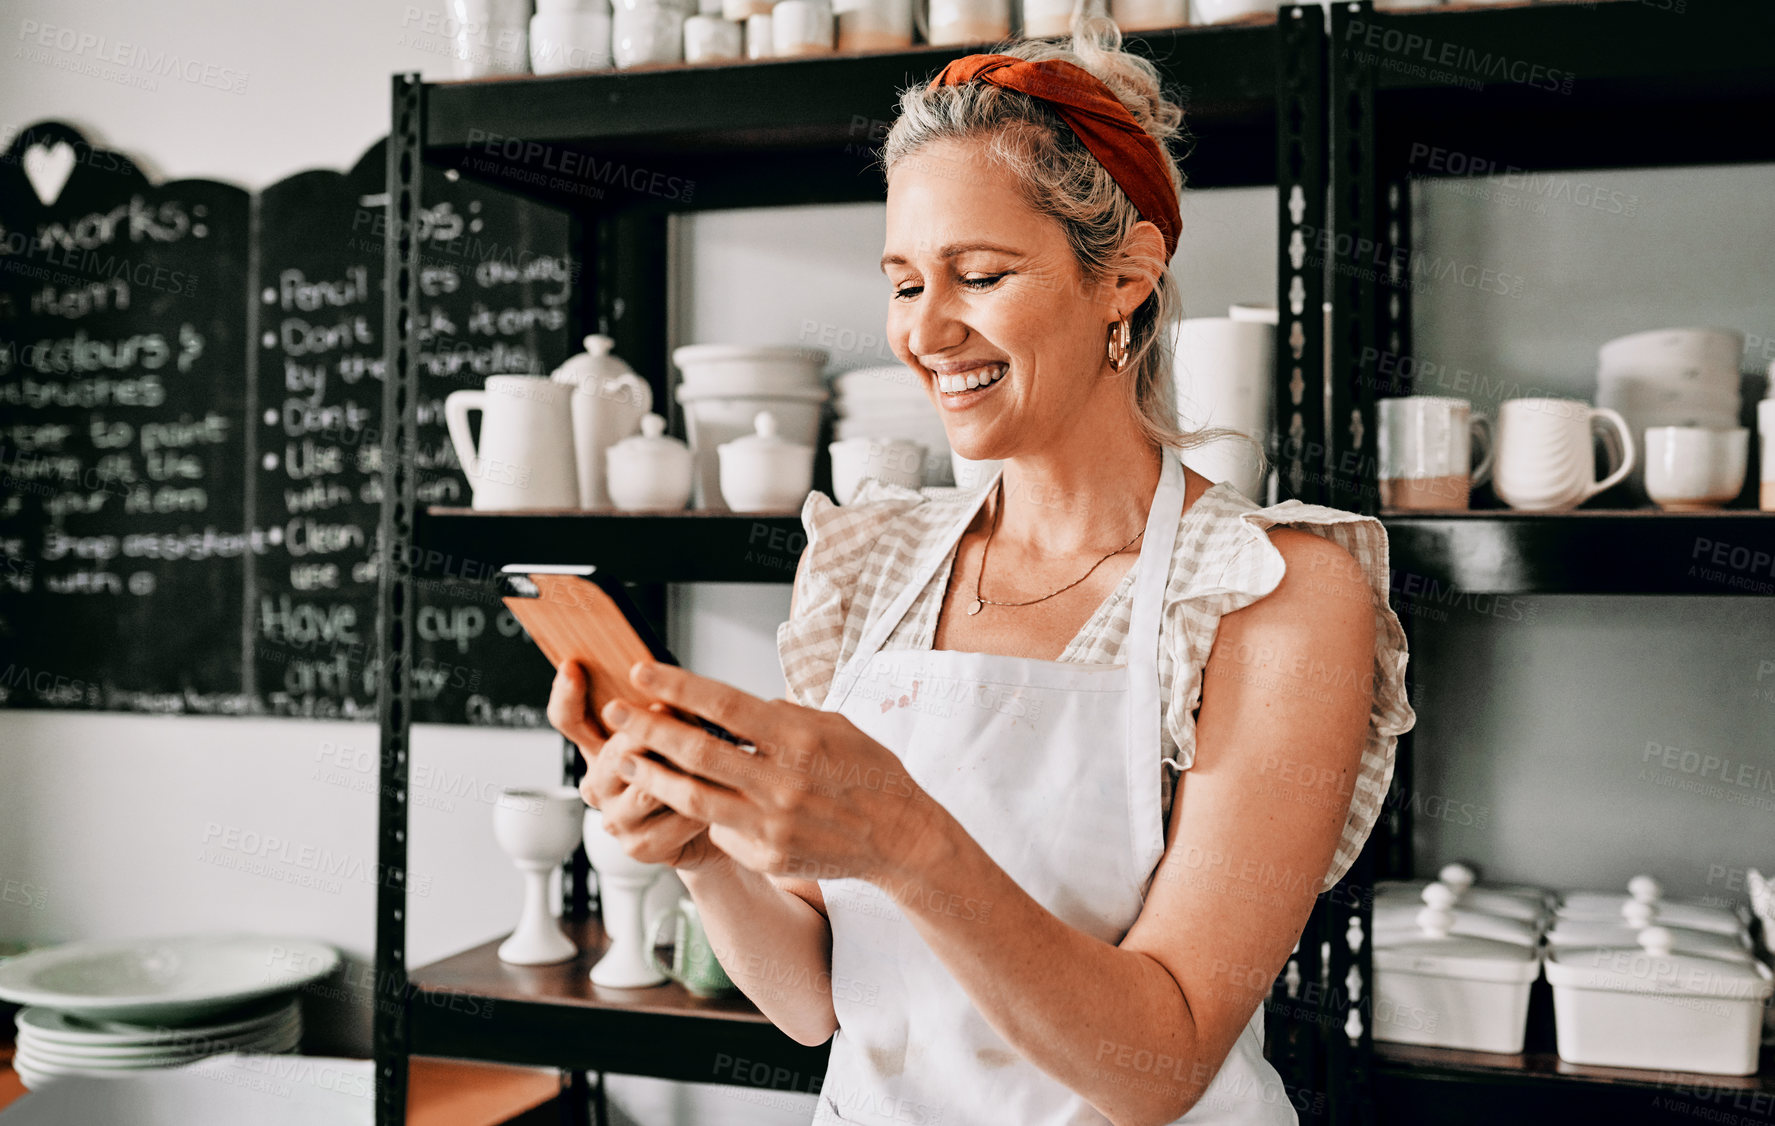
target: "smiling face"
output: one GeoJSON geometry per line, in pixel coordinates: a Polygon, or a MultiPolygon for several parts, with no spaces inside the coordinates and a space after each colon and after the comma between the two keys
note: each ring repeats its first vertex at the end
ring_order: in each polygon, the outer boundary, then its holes
{"type": "Polygon", "coordinates": [[[899,360],[924,378],[926,391],[940,408],[951,446],[965,459],[1006,458],[1049,448],[1108,410],[1126,412],[1121,396],[1108,393],[1102,378],[1113,377],[1104,352],[1109,328],[1126,310],[1117,308],[1117,285],[1086,282],[1058,221],[1026,206],[1010,172],[987,158],[980,142],[944,140],[928,144],[895,166],[888,188],[884,271],[891,289],[886,335],[899,360]]]}

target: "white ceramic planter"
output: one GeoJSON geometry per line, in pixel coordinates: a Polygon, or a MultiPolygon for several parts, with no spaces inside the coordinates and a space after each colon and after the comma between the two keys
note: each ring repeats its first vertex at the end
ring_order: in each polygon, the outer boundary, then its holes
{"type": "Polygon", "coordinates": [[[1427,908],[1418,915],[1419,931],[1413,935],[1385,936],[1377,930],[1373,955],[1374,985],[1374,1040],[1497,1053],[1520,1053],[1524,1044],[1530,987],[1540,970],[1539,947],[1452,933],[1454,913],[1427,908]]]}
{"type": "Polygon", "coordinates": [[[1639,933],[1638,947],[1579,947],[1554,950],[1545,965],[1554,1000],[1557,1048],[1560,1059],[1579,1064],[1745,1076],[1756,1072],[1764,1006],[1775,988],[1769,969],[1759,963],[1713,958],[1676,952],[1665,927],[1649,927],[1639,933]]]}

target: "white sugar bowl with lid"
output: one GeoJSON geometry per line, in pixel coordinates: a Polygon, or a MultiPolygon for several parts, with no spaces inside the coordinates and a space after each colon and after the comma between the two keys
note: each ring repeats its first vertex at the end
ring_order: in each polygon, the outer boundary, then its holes
{"type": "Polygon", "coordinates": [[[1626,894],[1615,892],[1585,891],[1567,893],[1558,911],[1559,918],[1624,921],[1636,910],[1635,903],[1652,907],[1652,921],[1662,924],[1735,935],[1746,928],[1746,917],[1735,909],[1689,900],[1664,899],[1662,886],[1654,877],[1642,874],[1630,878],[1626,894]]]}
{"type": "Polygon", "coordinates": [[[778,433],[777,419],[771,411],[759,411],[754,418],[754,432],[718,446],[720,491],[728,506],[736,512],[792,511],[798,509],[811,490],[815,447],[785,440],[778,433]]]}
{"type": "Polygon", "coordinates": [[[1481,938],[1529,947],[1535,946],[1541,941],[1542,925],[1538,919],[1495,914],[1461,905],[1454,891],[1438,881],[1425,886],[1420,900],[1386,897],[1377,898],[1373,906],[1372,917],[1375,943],[1379,944],[1413,939],[1423,933],[1419,917],[1427,910],[1448,912],[1452,920],[1448,928],[1449,933],[1457,936],[1481,938]]]}
{"type": "Polygon", "coordinates": [[[611,337],[593,334],[584,338],[584,352],[569,358],[550,375],[551,381],[572,384],[571,411],[580,508],[607,508],[613,503],[605,485],[605,454],[612,444],[635,432],[641,418],[653,408],[651,387],[625,362],[611,352],[614,342],[611,337]]]}
{"type": "Polygon", "coordinates": [[[1496,1053],[1519,1053],[1523,1050],[1531,985],[1540,972],[1540,946],[1456,933],[1456,913],[1427,906],[1418,913],[1416,930],[1376,929],[1373,953],[1374,1003],[1374,1040],[1496,1053]]]}
{"type": "Polygon", "coordinates": [[[1569,1063],[1728,1075],[1749,1075],[1757,1071],[1763,1008],[1775,989],[1769,968],[1751,959],[1711,957],[1679,951],[1669,928],[1650,925],[1638,932],[1636,946],[1555,947],[1549,954],[1545,969],[1553,992],[1558,1056],[1569,1063]]]}
{"type": "Polygon", "coordinates": [[[626,438],[606,450],[606,478],[611,499],[616,508],[625,510],[683,509],[691,497],[694,477],[694,458],[688,446],[678,439],[665,436],[666,420],[658,414],[649,413],[641,420],[641,433],[626,438]]]}

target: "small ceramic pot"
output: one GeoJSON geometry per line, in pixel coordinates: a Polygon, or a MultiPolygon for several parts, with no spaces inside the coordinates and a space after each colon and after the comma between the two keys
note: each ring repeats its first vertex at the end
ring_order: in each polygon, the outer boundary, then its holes
{"type": "Polygon", "coordinates": [[[685,442],[664,435],[666,421],[661,415],[649,413],[641,421],[641,432],[616,443],[606,451],[606,479],[611,501],[620,510],[683,509],[691,497],[694,479],[694,457],[685,442]]]}
{"type": "Polygon", "coordinates": [[[778,435],[776,418],[770,411],[760,411],[754,418],[754,433],[718,446],[720,490],[728,506],[735,512],[787,511],[798,508],[811,489],[814,447],[786,441],[778,435]]]}

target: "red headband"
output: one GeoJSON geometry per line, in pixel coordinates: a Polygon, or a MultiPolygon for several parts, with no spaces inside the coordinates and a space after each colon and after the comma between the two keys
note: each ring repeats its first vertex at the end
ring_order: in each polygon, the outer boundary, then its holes
{"type": "Polygon", "coordinates": [[[1165,241],[1167,263],[1176,250],[1181,230],[1181,217],[1177,194],[1166,171],[1165,158],[1159,142],[1139,126],[1121,100],[1100,80],[1076,64],[1056,59],[1030,61],[1003,54],[974,54],[951,61],[929,86],[962,85],[977,78],[1001,87],[1016,90],[1049,103],[1134,203],[1140,214],[1159,228],[1165,241]]]}

